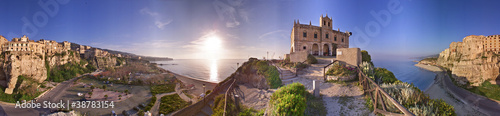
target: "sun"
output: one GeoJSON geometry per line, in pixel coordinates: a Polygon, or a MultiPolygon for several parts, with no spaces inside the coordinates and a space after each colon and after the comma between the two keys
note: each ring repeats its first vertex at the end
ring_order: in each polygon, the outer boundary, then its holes
{"type": "Polygon", "coordinates": [[[220,55],[222,46],[222,42],[220,38],[216,35],[214,34],[210,34],[204,41],[204,50],[207,55],[206,57],[209,59],[218,59],[220,55]]]}

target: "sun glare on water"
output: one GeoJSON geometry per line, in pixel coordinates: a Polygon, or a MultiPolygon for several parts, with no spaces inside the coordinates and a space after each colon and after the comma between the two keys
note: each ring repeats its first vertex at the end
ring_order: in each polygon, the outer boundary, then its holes
{"type": "Polygon", "coordinates": [[[222,48],[222,42],[220,38],[217,35],[213,34],[211,35],[209,35],[204,41],[204,46],[202,52],[203,50],[205,55],[205,59],[208,59],[210,71],[210,81],[218,81],[218,70],[217,61],[220,57],[222,48]]]}

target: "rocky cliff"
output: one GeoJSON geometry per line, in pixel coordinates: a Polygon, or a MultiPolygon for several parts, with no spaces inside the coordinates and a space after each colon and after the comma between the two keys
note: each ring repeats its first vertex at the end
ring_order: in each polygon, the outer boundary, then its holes
{"type": "Polygon", "coordinates": [[[11,94],[13,91],[17,82],[17,80],[18,76],[23,75],[32,79],[40,83],[44,81],[47,77],[46,69],[43,56],[39,55],[32,54],[26,53],[5,53],[3,54],[4,58],[2,60],[0,74],[2,74],[0,78],[0,84],[2,84],[2,86],[6,87],[5,93],[11,94]]]}
{"type": "Polygon", "coordinates": [[[258,60],[257,59],[253,59],[251,58],[250,60],[242,64],[242,65],[236,72],[231,75],[231,77],[234,77],[237,81],[237,83],[242,85],[246,85],[249,87],[261,89],[266,89],[270,88],[270,85],[268,85],[266,78],[263,74],[259,74],[258,72],[258,68],[259,68],[257,64],[258,60]]]}
{"type": "MultiPolygon", "coordinates": [[[[485,36],[478,36],[472,35],[464,38],[462,42],[452,42],[449,47],[440,53],[435,63],[436,64],[447,68],[451,70],[454,78],[461,84],[466,84],[468,81],[471,85],[476,86],[487,80],[495,80],[499,79],[500,66],[499,57],[500,55],[492,52],[485,52],[483,49],[482,42],[485,36]]],[[[426,63],[424,62],[418,62],[421,63],[426,63]]]]}

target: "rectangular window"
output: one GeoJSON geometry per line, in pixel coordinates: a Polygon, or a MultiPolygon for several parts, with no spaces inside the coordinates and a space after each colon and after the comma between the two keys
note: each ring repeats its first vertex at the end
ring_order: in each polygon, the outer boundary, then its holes
{"type": "Polygon", "coordinates": [[[303,37],[307,37],[307,33],[305,31],[303,34],[303,37]]]}
{"type": "Polygon", "coordinates": [[[344,38],[342,38],[342,42],[344,42],[344,38]]]}
{"type": "Polygon", "coordinates": [[[335,35],[334,40],[335,41],[337,41],[337,37],[335,35]]]}
{"type": "Polygon", "coordinates": [[[317,38],[317,34],[314,34],[314,38],[317,38]]]}
{"type": "Polygon", "coordinates": [[[329,34],[326,34],[326,38],[329,38],[329,34]]]}

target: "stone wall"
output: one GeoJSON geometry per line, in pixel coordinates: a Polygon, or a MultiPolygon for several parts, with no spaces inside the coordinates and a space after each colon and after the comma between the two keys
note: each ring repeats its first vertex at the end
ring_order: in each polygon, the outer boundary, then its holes
{"type": "Polygon", "coordinates": [[[290,57],[290,61],[293,62],[302,62],[307,60],[308,53],[305,51],[297,51],[299,52],[294,52],[289,55],[290,57]]]}
{"type": "Polygon", "coordinates": [[[357,65],[361,64],[362,59],[361,55],[360,48],[338,48],[337,51],[337,60],[345,62],[348,65],[355,66],[359,66],[357,65]]]}

